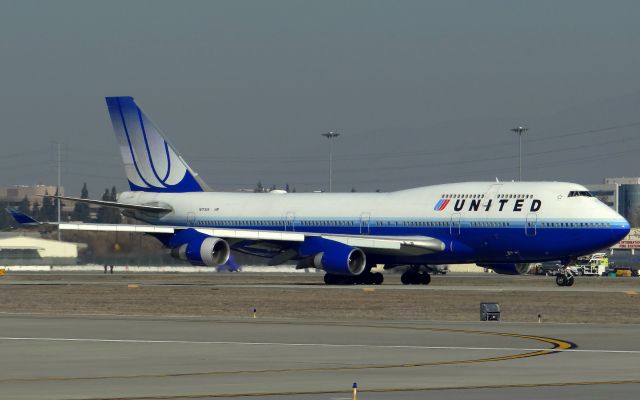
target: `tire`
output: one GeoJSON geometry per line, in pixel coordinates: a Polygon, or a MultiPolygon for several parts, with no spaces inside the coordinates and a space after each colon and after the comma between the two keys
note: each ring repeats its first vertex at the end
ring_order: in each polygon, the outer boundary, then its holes
{"type": "Polygon", "coordinates": [[[373,274],[369,272],[365,272],[367,273],[363,273],[360,278],[358,283],[360,283],[366,285],[370,285],[374,284],[374,274],[373,274]]]}
{"type": "Polygon", "coordinates": [[[337,281],[335,276],[333,274],[325,273],[324,278],[324,283],[328,285],[333,285],[337,283],[336,281],[337,281]]]}
{"type": "Polygon", "coordinates": [[[412,273],[408,272],[404,272],[401,276],[401,280],[402,284],[407,285],[411,284],[412,282],[412,273]]]}
{"type": "Polygon", "coordinates": [[[380,285],[382,284],[384,280],[384,276],[382,273],[378,272],[372,274],[373,276],[373,284],[376,285],[380,285]]]}
{"type": "Polygon", "coordinates": [[[568,276],[570,277],[567,277],[565,286],[571,286],[573,285],[575,280],[573,276],[568,276]]]}
{"type": "Polygon", "coordinates": [[[556,284],[559,286],[566,286],[567,281],[565,275],[564,275],[561,274],[556,276],[556,284]]]}
{"type": "Polygon", "coordinates": [[[345,285],[353,285],[358,283],[358,280],[356,276],[343,276],[342,278],[341,276],[340,284],[345,285]]]}
{"type": "Polygon", "coordinates": [[[425,285],[429,285],[431,281],[431,277],[430,274],[426,273],[423,273],[420,277],[421,284],[425,285]]]}

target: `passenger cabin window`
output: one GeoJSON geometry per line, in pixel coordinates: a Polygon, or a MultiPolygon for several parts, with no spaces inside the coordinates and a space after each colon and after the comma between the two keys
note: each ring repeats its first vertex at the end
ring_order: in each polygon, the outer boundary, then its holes
{"type": "Polygon", "coordinates": [[[591,193],[588,191],[570,191],[568,197],[593,197],[591,193]]]}

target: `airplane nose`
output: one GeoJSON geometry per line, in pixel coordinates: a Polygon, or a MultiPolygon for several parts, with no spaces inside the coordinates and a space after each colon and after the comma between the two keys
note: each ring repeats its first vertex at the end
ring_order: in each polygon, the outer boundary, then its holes
{"type": "Polygon", "coordinates": [[[624,218],[620,216],[620,221],[616,222],[611,225],[611,230],[616,240],[619,241],[625,238],[629,233],[631,228],[629,222],[624,218]]]}
{"type": "Polygon", "coordinates": [[[629,233],[631,229],[630,224],[626,219],[623,219],[624,222],[621,225],[621,229],[624,233],[624,236],[627,236],[629,233]]]}

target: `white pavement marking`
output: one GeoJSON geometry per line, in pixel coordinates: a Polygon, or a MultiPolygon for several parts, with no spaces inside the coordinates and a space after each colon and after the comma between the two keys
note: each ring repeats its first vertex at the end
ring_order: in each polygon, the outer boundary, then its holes
{"type": "Polygon", "coordinates": [[[494,351],[543,351],[589,353],[634,354],[640,354],[640,350],[615,350],[593,349],[570,349],[507,347],[473,347],[451,346],[423,346],[401,345],[379,345],[357,344],[301,343],[265,342],[245,342],[223,341],[198,341],[176,340],[155,340],[133,339],[110,339],[88,338],[60,338],[38,337],[0,337],[0,341],[41,341],[64,342],[107,343],[161,344],[181,344],[204,345],[229,345],[252,346],[275,346],[298,347],[348,348],[374,348],[426,350],[471,350],[494,351]]]}

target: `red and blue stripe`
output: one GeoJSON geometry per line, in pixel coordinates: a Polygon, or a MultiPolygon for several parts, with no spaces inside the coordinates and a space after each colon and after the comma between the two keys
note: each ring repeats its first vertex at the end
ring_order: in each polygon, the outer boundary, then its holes
{"type": "Polygon", "coordinates": [[[434,208],[435,211],[442,211],[446,208],[450,201],[450,199],[440,199],[437,203],[434,208]]]}

